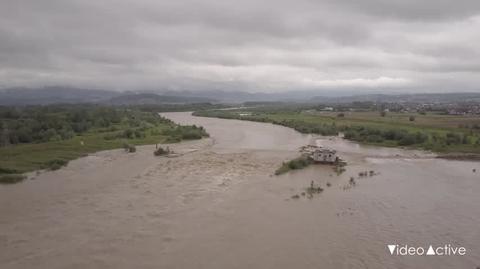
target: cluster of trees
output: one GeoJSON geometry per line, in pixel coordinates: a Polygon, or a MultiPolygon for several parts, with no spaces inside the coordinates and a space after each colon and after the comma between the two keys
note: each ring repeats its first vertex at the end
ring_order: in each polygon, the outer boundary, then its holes
{"type": "Polygon", "coordinates": [[[311,133],[323,135],[328,136],[338,135],[339,131],[335,123],[329,124],[325,123],[319,124],[321,123],[312,123],[299,120],[287,120],[277,121],[273,120],[272,123],[292,128],[302,133],[311,133]]]}
{"type": "Polygon", "coordinates": [[[43,142],[68,139],[77,134],[84,133],[94,126],[101,127],[107,127],[112,124],[120,122],[122,116],[113,109],[76,106],[32,106],[30,107],[4,107],[0,108],[0,145],[37,142],[43,142]]]}
{"type": "Polygon", "coordinates": [[[209,135],[206,131],[202,126],[190,125],[183,126],[179,125],[173,128],[165,129],[162,134],[169,136],[169,142],[177,142],[183,140],[189,140],[200,139],[204,137],[208,137],[209,135]]]}
{"type": "Polygon", "coordinates": [[[474,123],[472,124],[459,124],[458,126],[459,128],[463,128],[475,130],[480,130],[480,124],[478,123],[474,123]]]}
{"type": "Polygon", "coordinates": [[[141,137],[145,135],[139,130],[160,124],[174,124],[173,122],[159,116],[155,113],[147,113],[132,109],[124,109],[112,107],[89,105],[51,105],[47,106],[7,107],[0,107],[0,146],[23,143],[35,143],[53,141],[66,140],[94,129],[99,132],[110,132],[122,129],[127,125],[129,129],[122,131],[122,136],[126,138],[141,137]]]}
{"type": "Polygon", "coordinates": [[[218,109],[227,108],[228,106],[223,104],[201,103],[190,103],[186,104],[165,104],[139,105],[134,107],[145,112],[171,112],[192,111],[198,111],[205,110],[218,109]]]}
{"type": "Polygon", "coordinates": [[[406,146],[425,143],[429,138],[428,134],[421,132],[409,132],[405,130],[401,129],[392,129],[386,130],[379,128],[368,127],[362,126],[352,126],[348,127],[345,127],[345,131],[344,136],[347,139],[362,142],[377,143],[381,143],[387,140],[392,141],[396,141],[398,145],[402,146],[406,146]]]}

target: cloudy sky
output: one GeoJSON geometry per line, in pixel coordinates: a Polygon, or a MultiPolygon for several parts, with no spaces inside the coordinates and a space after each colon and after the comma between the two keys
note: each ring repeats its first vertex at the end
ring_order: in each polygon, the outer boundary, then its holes
{"type": "Polygon", "coordinates": [[[0,88],[16,86],[38,87],[52,85],[128,90],[180,89],[184,90],[211,89],[275,92],[291,90],[369,91],[412,92],[480,91],[480,0],[474,0],[272,0],[175,0],[1,0],[0,5],[0,88]]]}

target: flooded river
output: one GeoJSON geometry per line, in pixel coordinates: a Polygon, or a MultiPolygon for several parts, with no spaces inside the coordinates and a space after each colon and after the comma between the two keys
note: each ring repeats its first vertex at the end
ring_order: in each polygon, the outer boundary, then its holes
{"type": "Polygon", "coordinates": [[[289,128],[262,123],[195,117],[183,112],[163,114],[181,124],[203,125],[212,137],[169,146],[182,156],[175,158],[153,157],[154,146],[139,147],[136,154],[127,154],[120,150],[100,152],[71,162],[67,167],[58,171],[32,174],[32,179],[16,185],[0,186],[0,268],[263,268],[475,268],[480,265],[480,163],[441,160],[426,152],[361,146],[338,138],[324,138],[301,134],[289,128]],[[348,162],[345,172],[338,174],[329,166],[318,165],[279,176],[272,175],[282,162],[298,156],[298,147],[314,143],[337,149],[341,157],[348,162]],[[437,256],[403,256],[390,254],[387,244],[421,247],[450,245],[467,249],[465,255],[437,256]],[[323,189],[322,193],[311,196],[301,195],[312,182],[323,189]],[[372,176],[358,176],[362,171],[374,171],[372,176]]]}

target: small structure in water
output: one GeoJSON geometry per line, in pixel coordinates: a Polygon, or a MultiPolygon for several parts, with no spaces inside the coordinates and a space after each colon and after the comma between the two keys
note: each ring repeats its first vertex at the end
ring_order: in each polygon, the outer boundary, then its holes
{"type": "Polygon", "coordinates": [[[336,150],[310,145],[306,146],[305,146],[300,149],[301,152],[306,155],[314,161],[320,163],[332,164],[336,164],[342,162],[343,162],[337,155],[337,154],[336,150]]]}
{"type": "Polygon", "coordinates": [[[314,154],[310,157],[316,162],[325,163],[335,163],[339,161],[339,159],[336,154],[336,151],[331,149],[321,148],[319,148],[312,153],[314,154]]]}

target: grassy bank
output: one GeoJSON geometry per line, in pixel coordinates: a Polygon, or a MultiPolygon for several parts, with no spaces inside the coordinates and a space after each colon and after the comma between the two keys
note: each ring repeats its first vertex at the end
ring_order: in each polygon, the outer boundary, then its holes
{"type": "MultiPolygon", "coordinates": [[[[119,116],[115,121],[109,122],[108,127],[101,127],[94,123],[85,131],[77,133],[68,128],[70,121],[66,120],[62,122],[61,131],[57,131],[52,127],[48,129],[52,133],[59,133],[66,129],[72,135],[63,139],[58,135],[46,139],[49,141],[40,140],[41,136],[37,137],[32,133],[31,137],[38,140],[27,143],[8,144],[4,143],[0,150],[0,183],[13,183],[21,181],[21,173],[42,169],[55,170],[67,165],[69,161],[97,151],[120,148],[126,144],[133,145],[140,145],[162,143],[172,143],[184,140],[199,139],[208,135],[202,127],[192,126],[181,126],[154,113],[129,109],[116,111],[119,116]]],[[[56,113],[62,119],[69,110],[62,110],[56,113]]],[[[16,119],[15,124],[22,120],[28,123],[27,119],[16,119]]],[[[39,122],[39,126],[46,125],[46,122],[39,122]]],[[[97,116],[92,118],[98,120],[97,116]]],[[[10,130],[15,130],[11,126],[10,130]]]]}
{"type": "Polygon", "coordinates": [[[366,144],[382,146],[415,148],[435,151],[441,153],[461,153],[480,154],[480,130],[471,127],[480,124],[480,117],[455,116],[432,114],[387,113],[383,117],[380,113],[368,112],[326,113],[316,111],[288,110],[282,111],[277,108],[273,111],[263,108],[258,109],[221,111],[221,110],[195,112],[193,115],[231,119],[247,120],[261,122],[267,122],[293,128],[302,133],[313,133],[323,135],[337,135],[342,132],[347,139],[366,144]]]}

